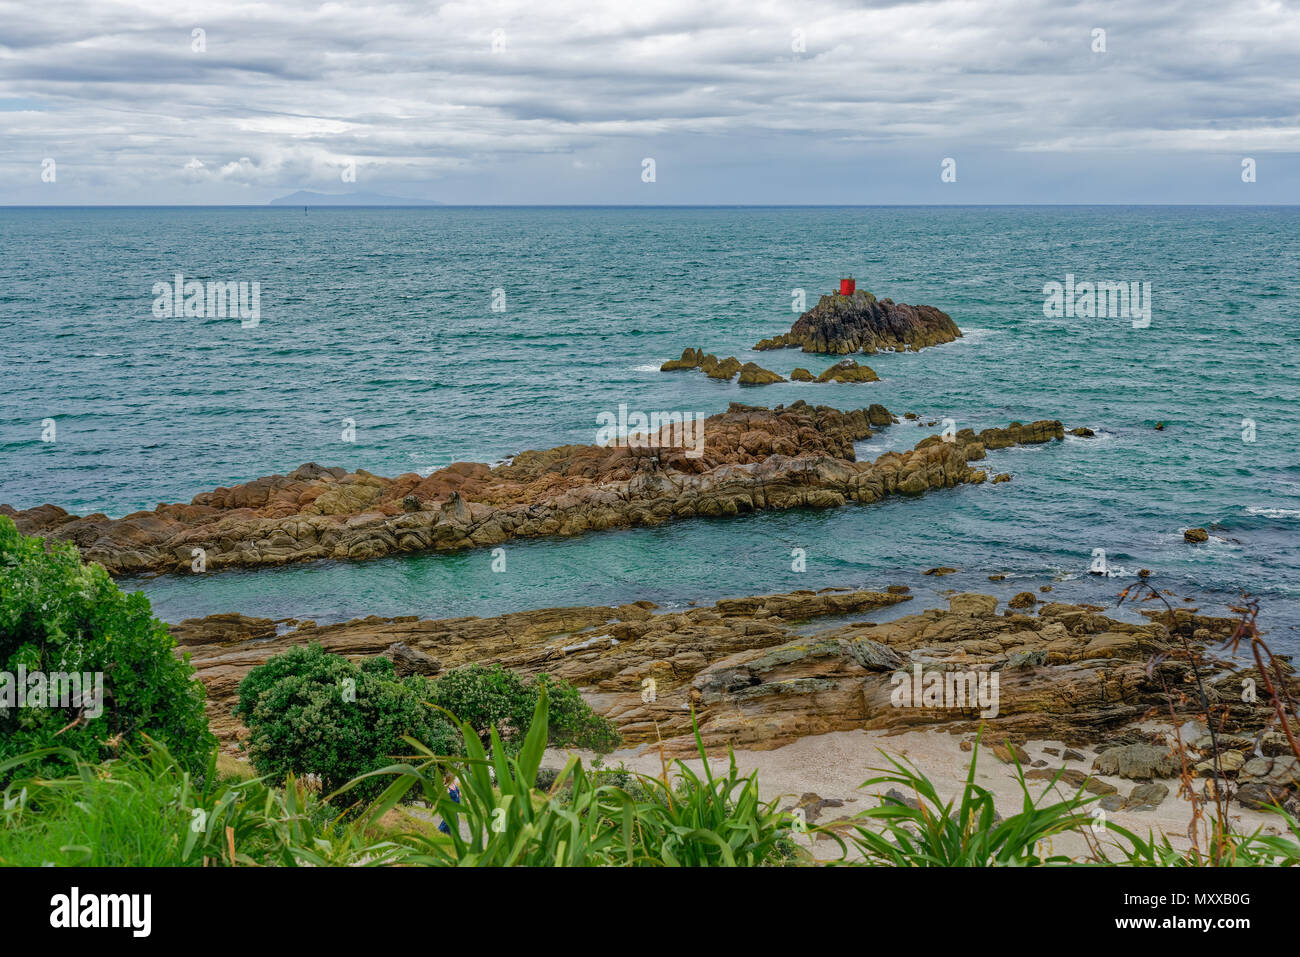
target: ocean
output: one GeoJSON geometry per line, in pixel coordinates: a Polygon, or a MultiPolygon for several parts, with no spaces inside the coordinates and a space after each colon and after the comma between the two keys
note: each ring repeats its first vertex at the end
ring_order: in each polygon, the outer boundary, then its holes
{"type": "MultiPolygon", "coordinates": [[[[393,475],[465,461],[497,462],[525,449],[594,441],[598,414],[619,409],[716,413],[733,401],[771,406],[800,400],[848,409],[874,404],[973,429],[1050,417],[1095,430],[1097,437],[991,452],[984,467],[1013,481],[824,511],[791,511],[507,544],[504,572],[486,551],[122,581],[145,592],[164,621],[220,612],[333,621],[373,614],[441,617],[649,599],[668,609],[724,597],[804,588],[912,586],[919,596],[908,610],[937,606],[950,588],[1009,595],[1051,584],[1054,598],[1108,604],[1142,567],[1181,604],[1220,614],[1246,590],[1261,601],[1260,621],[1278,651],[1300,651],[1300,460],[1294,439],[1300,403],[1300,207],[1089,207],[665,208],[0,208],[0,323],[5,343],[0,395],[0,501],[22,509],[50,501],[76,513],[125,514],[312,462],[393,475]],[[881,376],[877,384],[744,386],[657,368],[689,345],[789,374],[798,365],[819,373],[837,357],[750,350],[757,340],[788,330],[799,289],[810,306],[848,274],[880,298],[939,307],[954,317],[965,338],[916,353],[857,356],[881,376]],[[155,316],[155,285],[185,278],[259,283],[260,321],[155,316]],[[1122,317],[1044,316],[1045,284],[1090,281],[1150,283],[1150,325],[1122,317]],[[1187,526],[1208,528],[1208,544],[1184,544],[1187,526]],[[959,570],[943,579],[920,574],[942,564],[959,570]],[[1110,576],[1089,575],[1101,549],[1110,576]],[[55,441],[41,441],[47,418],[56,423],[55,441]],[[794,571],[794,550],[804,549],[806,570],[794,571]]],[[[941,427],[903,422],[858,445],[859,459],[910,446],[941,427]]]]}

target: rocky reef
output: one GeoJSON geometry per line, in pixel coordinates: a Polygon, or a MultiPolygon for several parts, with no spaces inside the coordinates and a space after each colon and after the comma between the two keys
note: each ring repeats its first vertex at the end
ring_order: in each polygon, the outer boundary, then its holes
{"type": "MultiPolygon", "coordinates": [[[[698,348],[686,348],[679,359],[669,360],[661,365],[660,371],[701,370],[711,378],[727,381],[739,374],[739,383],[743,385],[761,385],[788,381],[784,377],[753,362],[741,363],[734,355],[720,361],[715,354],[706,354],[698,348]]],[[[858,363],[852,359],[845,359],[833,365],[815,377],[805,368],[796,368],[791,375],[792,381],[821,383],[832,382],[870,382],[879,381],[878,375],[869,367],[858,363]]]]}
{"type": "Polygon", "coordinates": [[[679,359],[670,360],[662,364],[660,371],[701,370],[711,378],[728,381],[739,374],[739,383],[743,385],[760,385],[787,381],[785,378],[752,362],[741,363],[734,355],[720,361],[715,354],[705,354],[702,350],[695,348],[686,348],[679,359]]]}
{"type": "MultiPolygon", "coordinates": [[[[1253,666],[1215,657],[1203,649],[1230,634],[1235,621],[1198,615],[1188,610],[1150,615],[1143,625],[1114,620],[1093,605],[1043,604],[1035,616],[1009,609],[999,613],[996,597],[968,592],[952,596],[946,609],[932,609],[882,622],[854,620],[911,598],[902,587],[879,591],[836,589],[719,600],[716,605],[662,613],[646,600],[620,606],[553,608],[482,618],[433,619],[372,617],[320,628],[308,621],[275,638],[272,621],[219,615],[172,626],[207,688],[212,729],[229,746],[245,732],[230,713],[239,680],[251,668],[295,645],[314,641],[330,652],[355,657],[385,654],[402,662],[406,673],[432,673],[470,663],[499,663],[527,674],[549,673],[578,685],[591,704],[617,724],[629,745],[664,740],[670,754],[690,753],[692,708],[707,746],[770,750],[807,735],[857,729],[974,731],[984,722],[989,742],[1047,739],[1099,750],[1098,773],[1140,780],[1177,773],[1171,753],[1140,729],[1149,716],[1194,720],[1193,675],[1173,630],[1195,637],[1201,678],[1215,709],[1220,745],[1242,752],[1221,762],[1241,784],[1256,783],[1276,799],[1293,798],[1300,773],[1280,733],[1269,731],[1268,703],[1241,701],[1242,679],[1260,679],[1253,666]],[[899,701],[898,688],[918,675],[966,676],[972,687],[997,677],[995,706],[979,701],[899,701]]],[[[1204,749],[1191,726],[1187,746],[1204,749]]],[[[1288,663],[1285,680],[1296,683],[1288,663]]]]}
{"type": "Polygon", "coordinates": [[[913,306],[886,299],[878,300],[868,291],[860,289],[851,295],[831,294],[821,296],[817,304],[799,317],[787,333],[758,342],[753,348],[760,350],[801,347],[804,352],[842,355],[859,352],[909,351],[953,341],[963,334],[947,314],[932,306],[913,306]]]}
{"type": "Polygon", "coordinates": [[[981,431],[962,430],[951,443],[931,435],[910,451],[885,453],[873,462],[856,462],[853,445],[894,420],[881,405],[847,412],[798,402],[772,409],[738,404],[703,421],[698,443],[684,442],[681,425],[616,446],[576,445],[520,453],[507,464],[456,463],[424,477],[412,472],[392,478],[307,463],[291,472],[197,495],[190,504],[168,504],[113,520],[100,513],[78,518],[51,504],[23,511],[0,505],[23,532],[75,542],[86,560],[99,562],[114,574],[190,571],[199,552],[205,571],[326,559],[368,559],[394,554],[494,546],[513,538],[577,534],[608,529],[657,525],[676,519],[732,516],[763,509],[838,506],[986,481],[987,473],[969,466],[991,449],[1063,439],[1063,425],[1055,420],[981,431]]]}

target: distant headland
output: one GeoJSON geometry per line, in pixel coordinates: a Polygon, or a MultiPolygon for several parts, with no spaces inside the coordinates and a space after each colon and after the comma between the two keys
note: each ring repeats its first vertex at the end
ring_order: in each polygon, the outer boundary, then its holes
{"type": "Polygon", "coordinates": [[[444,204],[436,201],[389,196],[375,193],[358,192],[331,194],[300,190],[291,194],[271,200],[266,205],[285,206],[439,206],[444,204]]]}

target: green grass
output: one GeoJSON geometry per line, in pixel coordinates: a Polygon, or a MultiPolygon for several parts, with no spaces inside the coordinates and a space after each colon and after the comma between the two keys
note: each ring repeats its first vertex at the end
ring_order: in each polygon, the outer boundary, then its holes
{"type": "Polygon", "coordinates": [[[204,775],[197,779],[159,742],[152,742],[148,756],[132,756],[98,765],[79,763],[75,774],[54,780],[35,778],[14,782],[6,789],[0,816],[0,864],[12,866],[211,866],[385,863],[396,858],[393,842],[369,840],[358,823],[344,824],[301,783],[291,778],[277,788],[260,779],[234,780],[217,773],[215,750],[204,775]]]}
{"type": "MultiPolygon", "coordinates": [[[[731,754],[724,773],[711,766],[696,728],[701,773],[678,760],[658,778],[621,769],[592,771],[572,756],[545,789],[535,786],[547,739],[547,701],[542,694],[521,747],[509,749],[493,731],[485,745],[474,726],[460,724],[465,755],[438,755],[413,739],[403,761],[359,777],[334,794],[322,796],[290,775],[282,784],[221,771],[214,751],[203,774],[194,775],[158,741],[145,755],[76,765],[76,773],[55,780],[23,775],[23,766],[45,767],[46,752],[0,761],[0,773],[13,772],[0,809],[0,864],[114,866],[347,866],[398,864],[412,866],[763,866],[811,863],[812,855],[795,839],[802,822],[759,798],[757,775],[741,775],[731,754]],[[378,799],[338,812],[366,784],[381,786],[378,799]],[[450,775],[459,782],[461,801],[451,801],[445,782],[450,775]],[[438,833],[435,819],[448,821],[451,834],[438,833]]],[[[838,865],[933,866],[1031,866],[1087,863],[1102,866],[1300,865],[1300,823],[1276,809],[1286,834],[1224,832],[1216,845],[1228,849],[1214,858],[1175,849],[1164,836],[1143,839],[1111,823],[1102,836],[1091,833],[1090,797],[1080,792],[1061,800],[1047,800],[1055,779],[1035,798],[1016,764],[1023,800],[1017,813],[999,820],[991,793],[974,782],[978,739],[961,793],[945,803],[928,777],[898,759],[863,786],[894,785],[917,798],[916,808],[888,799],[847,821],[809,830],[839,846],[838,865]],[[1044,852],[1053,837],[1073,832],[1086,836],[1089,854],[1077,859],[1044,852]]]]}

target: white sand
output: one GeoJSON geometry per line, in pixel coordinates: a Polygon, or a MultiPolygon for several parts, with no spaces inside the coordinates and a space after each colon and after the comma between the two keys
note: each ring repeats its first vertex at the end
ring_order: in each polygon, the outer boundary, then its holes
{"type": "MultiPolygon", "coordinates": [[[[781,807],[793,806],[805,792],[845,802],[843,807],[824,808],[815,823],[820,825],[880,804],[871,794],[885,794],[890,784],[861,789],[862,782],[881,773],[872,769],[891,767],[880,751],[909,760],[930,779],[945,802],[961,794],[972,753],[959,750],[963,736],[930,730],[890,735],[875,731],[847,731],[807,737],[772,751],[736,751],[737,766],[744,774],[757,769],[761,796],[766,800],[781,798],[781,807]]],[[[1192,804],[1178,793],[1179,781],[1166,778],[1170,793],[1154,811],[1120,810],[1106,813],[1106,819],[1146,838],[1149,831],[1164,832],[1178,850],[1192,846],[1186,834],[1192,815],[1192,804]]],[[[988,737],[980,750],[975,783],[994,793],[997,811],[1006,818],[1022,809],[1023,798],[1013,766],[1002,763],[987,746],[993,739],[988,737]]],[[[662,767],[657,746],[647,745],[606,756],[605,767],[616,767],[621,763],[631,770],[658,776],[662,767]]],[[[1086,760],[1066,761],[1043,752],[1045,745],[1065,750],[1061,742],[1033,741],[1024,746],[1031,759],[1045,759],[1053,771],[1063,766],[1089,774],[1096,752],[1078,748],[1086,760]]],[[[1266,833],[1279,833],[1276,816],[1246,809],[1232,802],[1229,816],[1235,830],[1250,832],[1262,826],[1266,833]]],[[[1050,852],[1084,859],[1089,853],[1084,835],[1070,833],[1054,838],[1050,852]]],[[[550,750],[543,763],[560,768],[569,753],[579,754],[589,768],[594,754],[550,750]]],[[[1051,804],[1075,794],[1075,789],[1060,781],[1039,805],[1051,804]]],[[[1141,782],[1094,775],[1126,795],[1141,782]]],[[[823,839],[817,846],[817,857],[837,856],[839,850],[823,839]]],[[[726,750],[710,750],[715,770],[726,767],[726,750]]],[[[1050,782],[1029,780],[1030,794],[1038,799],[1050,782]]],[[[699,758],[686,762],[696,771],[702,770],[699,758]]],[[[1115,837],[1100,833],[1095,836],[1103,844],[1115,837]]],[[[1202,826],[1201,848],[1207,846],[1202,826]]],[[[1097,805],[1095,801],[1087,806],[1089,814],[1097,805]]]]}

